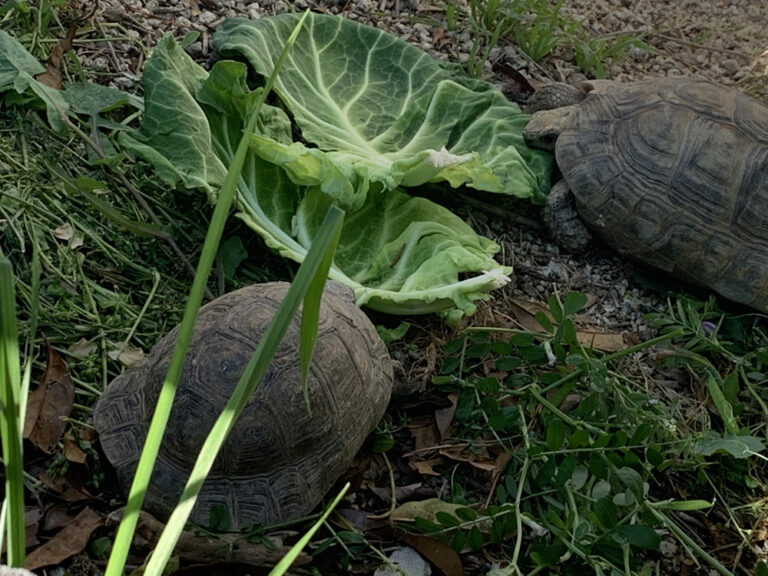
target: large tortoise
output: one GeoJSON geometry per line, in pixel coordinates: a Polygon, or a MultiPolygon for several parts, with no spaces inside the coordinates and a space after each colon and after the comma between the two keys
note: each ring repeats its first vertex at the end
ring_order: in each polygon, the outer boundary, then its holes
{"type": "Polygon", "coordinates": [[[553,150],[565,182],[554,185],[544,211],[545,224],[565,250],[579,251],[589,242],[589,234],[580,221],[620,253],[694,283],[707,286],[731,300],[768,312],[768,107],[741,93],[704,80],[665,78],[623,84],[607,81],[589,81],[579,90],[561,85],[545,87],[534,103],[536,111],[523,134],[530,145],[553,150]]]}
{"type": "MultiPolygon", "coordinates": [[[[271,524],[306,516],[347,468],[366,437],[382,417],[393,389],[393,368],[385,346],[365,314],[355,306],[351,290],[335,282],[327,282],[321,307],[318,336],[308,378],[308,389],[311,413],[307,411],[301,386],[298,350],[300,323],[295,317],[263,380],[233,428],[201,492],[191,520],[207,526],[214,505],[227,512],[231,531],[253,523],[271,524]]],[[[278,282],[247,287],[223,296],[201,308],[160,453],[145,500],[145,508],[162,518],[167,517],[177,502],[202,443],[228,399],[252,353],[290,285],[278,282]]],[[[178,327],[161,339],[142,363],[119,376],[108,386],[95,407],[94,422],[104,453],[115,468],[123,491],[129,488],[162,383],[167,372],[178,327]]]]}

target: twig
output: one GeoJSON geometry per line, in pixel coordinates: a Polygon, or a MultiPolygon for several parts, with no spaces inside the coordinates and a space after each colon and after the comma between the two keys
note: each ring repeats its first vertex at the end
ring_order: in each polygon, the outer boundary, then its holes
{"type": "Polygon", "coordinates": [[[711,46],[688,41],[658,33],[649,33],[648,36],[649,36],[672,42],[689,47],[730,55],[750,60],[752,57],[742,52],[726,49],[718,48],[711,46]]]}
{"type": "Polygon", "coordinates": [[[376,515],[368,515],[368,518],[373,519],[382,519],[390,517],[397,507],[396,488],[393,469],[385,452],[381,454],[388,469],[391,492],[391,496],[390,509],[384,513],[376,515]]]}

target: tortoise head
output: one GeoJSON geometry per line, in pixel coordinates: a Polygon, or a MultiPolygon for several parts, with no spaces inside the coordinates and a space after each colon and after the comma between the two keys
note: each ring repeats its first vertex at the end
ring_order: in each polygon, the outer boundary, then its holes
{"type": "Polygon", "coordinates": [[[532,114],[531,120],[524,130],[523,134],[527,144],[533,147],[554,152],[555,144],[558,136],[569,124],[581,102],[586,98],[589,93],[598,93],[610,90],[616,83],[612,81],[600,80],[590,80],[575,86],[558,82],[544,85],[537,90],[528,101],[525,109],[528,114],[532,114]]]}
{"type": "Polygon", "coordinates": [[[527,144],[532,147],[554,152],[556,141],[561,132],[568,126],[570,121],[578,106],[579,105],[573,105],[551,110],[542,110],[533,114],[530,121],[523,130],[523,135],[527,144]]]}

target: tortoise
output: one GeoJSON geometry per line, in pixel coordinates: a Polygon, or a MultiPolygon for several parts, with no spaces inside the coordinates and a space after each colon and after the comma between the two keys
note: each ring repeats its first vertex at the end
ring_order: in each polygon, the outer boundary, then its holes
{"type": "Polygon", "coordinates": [[[553,150],[563,178],[550,192],[543,213],[544,222],[561,247],[573,253],[584,249],[591,239],[589,229],[619,253],[662,270],[688,282],[706,286],[729,299],[768,312],[768,107],[739,92],[702,79],[666,78],[625,83],[591,80],[578,88],[558,84],[546,85],[532,97],[532,117],[523,134],[530,146],[553,150]]]}
{"type": "MultiPolygon", "coordinates": [[[[317,506],[333,483],[347,470],[366,437],[381,420],[389,401],[393,384],[393,366],[385,346],[368,317],[355,305],[352,290],[335,282],[327,282],[320,311],[318,335],[307,381],[310,412],[304,401],[298,352],[300,321],[295,317],[265,376],[233,428],[204,485],[190,519],[206,527],[216,506],[227,513],[229,530],[235,531],[254,523],[266,525],[303,518],[317,506]]],[[[247,286],[214,300],[200,308],[192,340],[157,461],[145,499],[145,509],[165,520],[176,504],[202,443],[219,415],[289,286],[284,281],[247,286]]],[[[95,405],[93,421],[106,457],[116,470],[120,486],[125,493],[130,486],[164,377],[167,373],[179,326],[159,341],[140,365],[129,369],[110,383],[95,405]]]]}

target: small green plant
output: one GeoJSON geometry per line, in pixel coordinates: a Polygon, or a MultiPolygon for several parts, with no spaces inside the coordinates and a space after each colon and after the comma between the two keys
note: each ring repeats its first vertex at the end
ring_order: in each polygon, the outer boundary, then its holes
{"type": "MultiPolygon", "coordinates": [[[[476,77],[482,76],[485,63],[488,59],[492,50],[503,40],[513,40],[522,51],[533,61],[538,61],[546,57],[558,46],[567,46],[574,50],[577,65],[589,76],[600,78],[605,77],[605,66],[625,57],[632,46],[650,50],[639,35],[627,35],[591,37],[583,27],[582,22],[562,13],[564,0],[553,2],[549,0],[497,0],[491,1],[469,0],[469,23],[474,38],[467,66],[467,73],[476,77]]],[[[454,6],[451,10],[451,22],[456,19],[454,6]]]]}
{"type": "Polygon", "coordinates": [[[616,36],[604,36],[588,38],[578,37],[573,37],[571,43],[575,53],[576,62],[579,67],[586,75],[596,78],[605,78],[605,65],[626,58],[630,47],[634,46],[648,51],[652,50],[642,39],[642,35],[629,35],[623,34],[616,36]]]}
{"type": "Polygon", "coordinates": [[[445,13],[445,17],[446,27],[449,31],[453,31],[457,28],[459,17],[459,10],[458,2],[454,1],[446,3],[445,13]]]}
{"type": "Polygon", "coordinates": [[[560,0],[553,5],[549,0],[498,0],[491,2],[479,0],[470,0],[470,8],[469,21],[473,36],[473,43],[467,65],[468,74],[475,77],[483,76],[484,65],[493,49],[503,39],[513,39],[522,51],[534,61],[540,60],[549,54],[559,44],[567,43],[581,24],[560,14],[564,0],[560,0]]]}
{"type": "Polygon", "coordinates": [[[768,438],[768,428],[765,424],[768,419],[768,397],[763,390],[768,379],[768,332],[760,317],[754,314],[730,315],[723,312],[718,308],[714,296],[705,302],[681,295],[676,300],[668,302],[665,310],[650,314],[649,318],[662,333],[677,332],[681,334],[674,342],[675,346],[666,353],[666,361],[672,364],[687,367],[695,377],[704,380],[714,404],[725,425],[725,432],[733,437],[737,436],[750,443],[768,438]]]}
{"type": "MultiPolygon", "coordinates": [[[[510,561],[498,574],[529,573],[556,567],[569,574],[584,570],[631,575],[649,570],[663,534],[671,534],[695,556],[723,574],[731,574],[718,560],[696,543],[674,520],[680,510],[695,511],[712,507],[707,500],[673,500],[667,491],[663,471],[672,469],[677,474],[692,474],[705,484],[713,478],[704,466],[707,456],[744,459],[762,449],[743,436],[721,436],[719,443],[706,444],[707,430],[688,431],[678,425],[673,406],[660,402],[645,386],[624,375],[618,367],[623,359],[661,345],[660,353],[676,355],[668,343],[686,338],[701,340],[693,348],[725,345],[702,332],[700,318],[687,313],[684,320],[665,322],[659,338],[607,355],[583,347],[573,317],[587,301],[582,294],[569,293],[562,299],[552,297],[547,313],[536,314],[542,331],[470,330],[444,345],[445,358],[435,382],[442,391],[459,395],[453,423],[456,440],[505,452],[510,455],[490,506],[476,510],[481,503],[468,502],[478,517],[495,518],[502,511],[506,520],[491,523],[491,529],[471,534],[475,519],[457,514],[416,522],[422,531],[439,536],[456,547],[484,544],[496,546],[510,561]]],[[[747,338],[763,338],[760,330],[747,338]]]]}
{"type": "Polygon", "coordinates": [[[565,42],[580,28],[580,23],[565,17],[561,13],[564,0],[560,0],[553,5],[547,0],[528,0],[524,2],[514,2],[509,4],[509,9],[515,20],[514,33],[514,38],[520,49],[534,61],[538,61],[550,54],[556,46],[565,42]]]}
{"type": "Polygon", "coordinates": [[[513,21],[506,13],[504,9],[507,3],[503,0],[470,0],[469,5],[470,10],[469,22],[473,37],[473,42],[466,68],[468,75],[475,77],[481,77],[484,72],[484,64],[488,59],[491,51],[498,43],[500,39],[506,37],[512,31],[513,21]]]}

